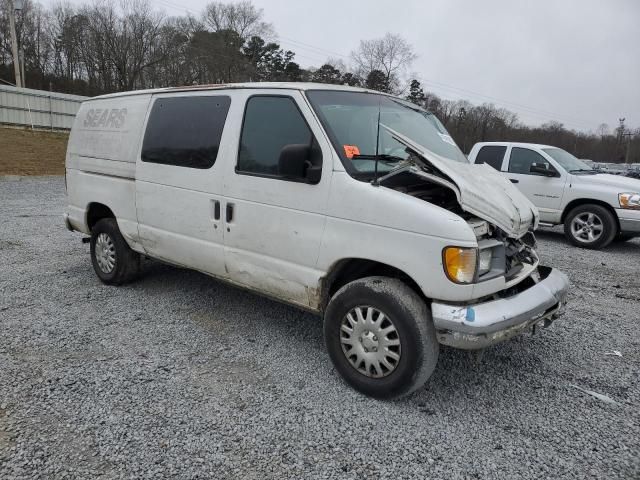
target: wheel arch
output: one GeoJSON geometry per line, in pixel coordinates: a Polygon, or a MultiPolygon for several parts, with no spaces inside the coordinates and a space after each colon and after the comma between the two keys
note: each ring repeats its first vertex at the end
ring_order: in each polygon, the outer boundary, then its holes
{"type": "Polygon", "coordinates": [[[97,202],[92,202],[88,204],[86,211],[86,224],[90,232],[97,222],[102,219],[107,218],[111,218],[116,219],[116,216],[110,208],[104,204],[97,202]]]}
{"type": "Polygon", "coordinates": [[[609,211],[612,215],[614,219],[616,226],[618,234],[620,230],[620,225],[619,221],[618,216],[615,210],[611,205],[606,202],[599,200],[587,198],[578,198],[580,199],[575,199],[568,203],[562,213],[561,219],[561,223],[564,224],[567,216],[573,209],[579,206],[591,204],[597,205],[603,207],[609,211]]]}
{"type": "Polygon", "coordinates": [[[384,263],[363,258],[346,258],[338,261],[333,264],[326,275],[321,279],[320,286],[319,309],[323,312],[326,308],[332,296],[342,287],[348,283],[363,278],[371,276],[385,276],[398,279],[404,282],[422,298],[426,301],[428,300],[415,280],[399,268],[384,263]]]}

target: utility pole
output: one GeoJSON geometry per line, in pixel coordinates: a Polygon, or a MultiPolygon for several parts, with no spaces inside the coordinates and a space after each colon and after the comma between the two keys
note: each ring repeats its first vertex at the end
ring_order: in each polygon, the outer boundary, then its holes
{"type": "Polygon", "coordinates": [[[622,133],[621,137],[627,137],[626,146],[625,164],[629,164],[631,159],[630,153],[630,149],[632,137],[633,134],[630,132],[625,132],[627,133],[622,133]]]}
{"type": "Polygon", "coordinates": [[[23,48],[19,48],[19,55],[21,70],[21,80],[24,88],[25,87],[26,87],[25,64],[25,57],[23,48]]]}
{"type": "Polygon", "coordinates": [[[14,67],[16,87],[22,88],[23,86],[20,65],[20,61],[18,53],[18,44],[17,39],[16,28],[15,13],[16,11],[14,7],[13,0],[9,0],[9,10],[10,28],[10,32],[12,47],[12,52],[14,67]]]}
{"type": "Polygon", "coordinates": [[[631,141],[633,136],[632,132],[627,129],[626,128],[624,123],[627,118],[619,118],[619,125],[618,129],[619,140],[620,144],[624,144],[625,138],[626,136],[626,150],[624,163],[629,164],[631,159],[630,154],[631,141]]]}

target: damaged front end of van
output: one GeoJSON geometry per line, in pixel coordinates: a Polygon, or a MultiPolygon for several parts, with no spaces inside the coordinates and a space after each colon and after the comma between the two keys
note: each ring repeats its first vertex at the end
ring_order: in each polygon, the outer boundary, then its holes
{"type": "Polygon", "coordinates": [[[494,169],[485,165],[465,165],[442,158],[398,132],[385,125],[381,125],[394,139],[405,146],[409,157],[385,176],[375,179],[376,183],[430,202],[448,200],[448,209],[454,210],[470,224],[477,238],[478,248],[474,250],[451,247],[443,252],[443,266],[453,282],[479,284],[497,277],[504,277],[505,289],[462,304],[433,301],[431,307],[439,342],[453,347],[472,350],[484,348],[530,330],[547,327],[563,312],[569,285],[568,277],[556,269],[540,265],[533,231],[537,226],[539,217],[536,207],[494,169]]]}

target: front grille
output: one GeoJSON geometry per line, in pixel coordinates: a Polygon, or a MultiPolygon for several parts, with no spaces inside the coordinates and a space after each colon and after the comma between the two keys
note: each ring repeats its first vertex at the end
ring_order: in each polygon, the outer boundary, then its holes
{"type": "Polygon", "coordinates": [[[505,259],[506,263],[505,274],[505,279],[508,281],[516,277],[522,270],[526,264],[531,265],[535,265],[538,260],[534,250],[535,244],[535,237],[532,232],[529,232],[519,239],[507,239],[505,243],[505,259]]]}

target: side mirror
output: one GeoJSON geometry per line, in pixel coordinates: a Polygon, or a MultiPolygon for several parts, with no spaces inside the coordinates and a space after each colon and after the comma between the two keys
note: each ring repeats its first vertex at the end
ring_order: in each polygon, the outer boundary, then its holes
{"type": "Polygon", "coordinates": [[[552,168],[548,168],[546,164],[541,164],[533,163],[530,167],[530,173],[538,174],[549,177],[554,177],[558,176],[557,172],[552,168]]]}
{"type": "Polygon", "coordinates": [[[280,153],[278,165],[278,172],[280,176],[290,179],[301,180],[314,184],[319,182],[321,177],[321,166],[312,165],[311,156],[312,150],[309,145],[301,144],[290,144],[284,146],[280,153]]]}

